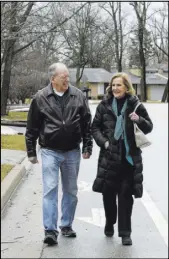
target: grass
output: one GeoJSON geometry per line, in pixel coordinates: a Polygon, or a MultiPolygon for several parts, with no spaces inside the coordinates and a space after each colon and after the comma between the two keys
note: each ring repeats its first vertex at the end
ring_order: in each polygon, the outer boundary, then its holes
{"type": "Polygon", "coordinates": [[[164,103],[160,101],[162,100],[151,101],[153,100],[148,100],[145,102],[150,103],[164,103]]]}
{"type": "Polygon", "coordinates": [[[12,120],[27,121],[27,116],[28,112],[21,112],[9,111],[8,115],[4,116],[1,116],[1,118],[12,120]]]}
{"type": "Polygon", "coordinates": [[[26,151],[25,140],[25,136],[23,135],[1,135],[1,149],[5,149],[20,150],[26,151]]]}
{"type": "Polygon", "coordinates": [[[32,100],[31,98],[26,98],[25,100],[25,104],[30,104],[32,100]]]}
{"type": "Polygon", "coordinates": [[[2,181],[9,172],[14,166],[15,165],[5,164],[1,164],[1,183],[2,181]]]}

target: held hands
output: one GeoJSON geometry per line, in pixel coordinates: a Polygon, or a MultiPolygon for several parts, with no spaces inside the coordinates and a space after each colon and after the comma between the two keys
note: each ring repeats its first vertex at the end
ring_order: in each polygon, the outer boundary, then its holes
{"type": "Polygon", "coordinates": [[[82,155],[83,159],[89,159],[90,157],[90,153],[86,152],[88,153],[83,153],[82,155]]]}
{"type": "Polygon", "coordinates": [[[132,121],[137,122],[139,121],[139,116],[134,112],[132,112],[129,116],[132,121]]]}
{"type": "Polygon", "coordinates": [[[37,157],[29,157],[28,160],[33,164],[39,163],[39,160],[38,162],[37,157]]]}

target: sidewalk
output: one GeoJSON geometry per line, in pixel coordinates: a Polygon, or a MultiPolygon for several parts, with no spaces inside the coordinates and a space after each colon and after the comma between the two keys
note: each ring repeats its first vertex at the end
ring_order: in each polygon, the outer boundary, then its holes
{"type": "MultiPolygon", "coordinates": [[[[58,246],[49,247],[43,243],[44,234],[43,230],[42,213],[42,189],[41,166],[41,160],[39,156],[40,164],[34,165],[32,169],[26,177],[24,181],[19,187],[2,217],[1,232],[1,250],[2,258],[90,258],[167,258],[168,249],[150,217],[142,204],[140,200],[135,200],[135,205],[133,215],[133,234],[132,232],[133,243],[133,247],[122,247],[121,240],[118,236],[117,225],[115,227],[115,236],[112,238],[106,238],[103,233],[105,220],[104,220],[102,200],[100,195],[92,192],[91,187],[93,182],[89,179],[94,179],[96,167],[95,158],[99,150],[95,147],[92,159],[87,161],[82,160],[79,178],[79,200],[75,219],[73,227],[77,232],[77,238],[73,239],[63,237],[59,233],[58,246]]],[[[61,187],[59,182],[59,219],[61,215],[60,211],[61,187]]]]}
{"type": "MultiPolygon", "coordinates": [[[[2,258],[102,258],[168,258],[168,246],[166,241],[168,238],[168,225],[167,221],[168,215],[166,211],[168,180],[167,157],[167,126],[168,110],[165,104],[159,106],[146,104],[154,124],[154,132],[149,136],[153,144],[151,147],[143,151],[144,167],[144,195],[142,199],[135,199],[132,221],[132,232],[133,246],[124,248],[121,244],[121,240],[118,236],[117,225],[115,225],[115,234],[113,238],[107,238],[103,235],[105,222],[102,198],[100,194],[92,192],[92,186],[97,170],[97,161],[99,150],[95,143],[91,159],[87,160],[81,160],[78,182],[79,187],[78,198],[78,204],[73,227],[77,233],[77,238],[73,239],[69,239],[65,238],[59,234],[58,242],[58,246],[49,247],[43,244],[44,235],[42,217],[42,188],[41,159],[39,153],[39,164],[34,165],[31,170],[28,170],[20,184],[2,215],[1,224],[1,252],[2,258]],[[147,193],[149,194],[148,198],[152,198],[147,200],[147,193]],[[160,133],[163,128],[163,134],[160,133]]],[[[59,182],[59,219],[60,215],[61,185],[59,182]]],[[[92,114],[95,114],[95,106],[92,110],[92,114]]]]}
{"type": "Polygon", "coordinates": [[[1,164],[9,164],[13,165],[20,164],[26,156],[26,151],[17,150],[5,149],[1,149],[1,164]]]}
{"type": "MultiPolygon", "coordinates": [[[[10,165],[14,165],[14,167],[8,173],[2,181],[1,184],[1,212],[4,210],[7,203],[13,193],[26,173],[26,171],[30,169],[32,164],[28,163],[26,151],[19,150],[5,149],[1,149],[1,165],[5,164],[10,165]]],[[[3,126],[1,124],[1,135],[17,135],[18,131],[17,130],[12,128],[13,127],[3,126]]]]}

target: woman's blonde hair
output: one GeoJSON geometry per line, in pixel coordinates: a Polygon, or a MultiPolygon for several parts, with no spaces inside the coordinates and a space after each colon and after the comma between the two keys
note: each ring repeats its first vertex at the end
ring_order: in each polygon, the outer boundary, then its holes
{"type": "Polygon", "coordinates": [[[122,78],[123,82],[123,83],[127,89],[126,92],[127,94],[131,95],[135,95],[135,89],[134,89],[130,80],[127,74],[123,72],[119,72],[119,73],[114,74],[109,84],[109,85],[106,90],[107,94],[112,96],[112,84],[114,79],[117,78],[122,78]]]}

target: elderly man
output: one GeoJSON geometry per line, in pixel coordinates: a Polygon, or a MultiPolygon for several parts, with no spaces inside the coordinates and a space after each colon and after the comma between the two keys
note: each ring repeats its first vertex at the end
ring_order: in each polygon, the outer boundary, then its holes
{"type": "Polygon", "coordinates": [[[67,67],[61,63],[54,63],[49,68],[49,75],[50,83],[48,86],[37,92],[32,101],[28,115],[26,134],[26,142],[28,158],[33,164],[38,163],[36,151],[36,142],[39,137],[39,144],[41,148],[43,185],[43,221],[45,233],[44,243],[46,243],[50,245],[57,244],[58,228],[57,224],[58,220],[58,194],[59,168],[61,173],[62,189],[63,193],[61,207],[62,213],[60,229],[62,234],[67,237],[76,237],[76,233],[72,228],[77,202],[77,190],[78,192],[77,180],[80,162],[80,143],[83,139],[82,153],[83,159],[89,159],[92,152],[91,119],[91,115],[86,98],[80,90],[74,87],[69,85],[69,73],[67,67]]]}

